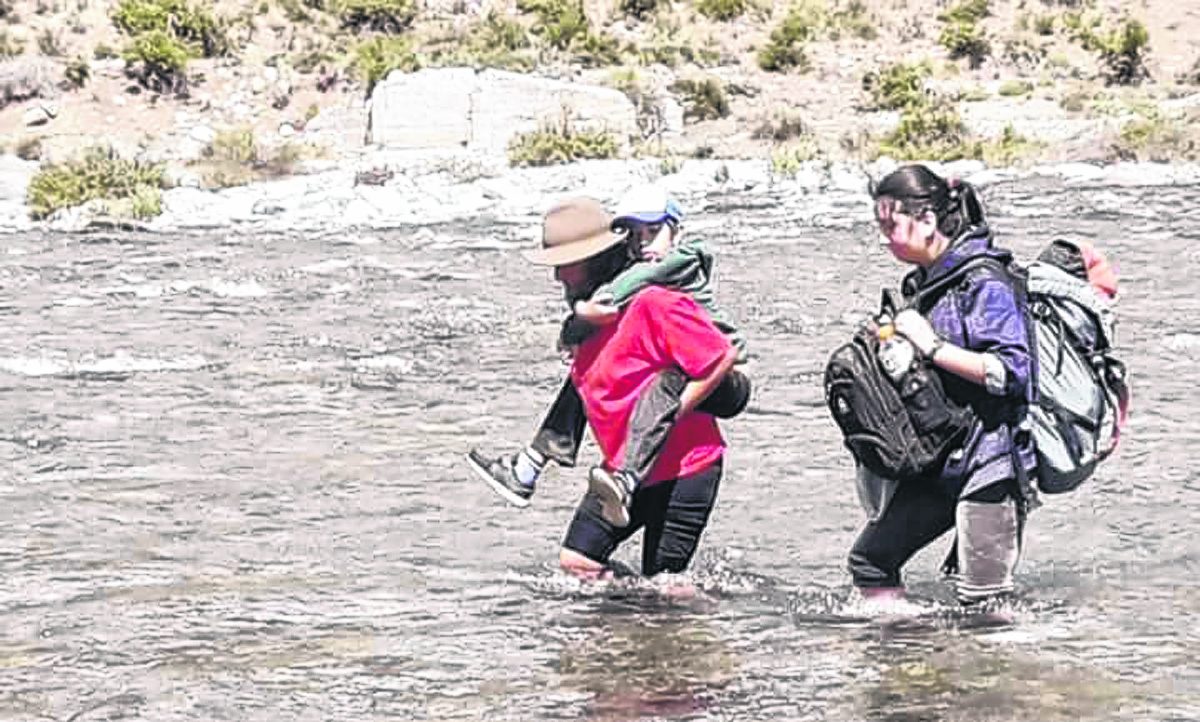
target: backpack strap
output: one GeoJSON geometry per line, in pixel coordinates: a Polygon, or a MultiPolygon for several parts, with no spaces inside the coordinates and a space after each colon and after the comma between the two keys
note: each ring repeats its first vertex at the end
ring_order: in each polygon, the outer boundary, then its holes
{"type": "Polygon", "coordinates": [[[924,314],[938,299],[948,291],[960,284],[969,272],[977,268],[990,267],[1000,271],[1008,277],[1012,276],[1008,264],[990,256],[975,256],[965,260],[928,286],[919,289],[909,300],[909,306],[924,314]]]}

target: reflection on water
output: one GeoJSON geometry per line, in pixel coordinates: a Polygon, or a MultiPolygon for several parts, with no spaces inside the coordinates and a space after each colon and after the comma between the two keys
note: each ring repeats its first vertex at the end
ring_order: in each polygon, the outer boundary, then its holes
{"type": "Polygon", "coordinates": [[[598,720],[623,720],[702,713],[713,704],[715,694],[736,679],[739,665],[737,658],[704,617],[633,614],[600,614],[589,616],[584,634],[567,642],[559,652],[559,662],[554,668],[562,688],[587,694],[586,717],[598,720]]]}
{"type": "MultiPolygon", "coordinates": [[[[10,236],[0,260],[0,396],[0,493],[6,513],[0,540],[0,720],[428,719],[1123,720],[1200,719],[1197,666],[1200,558],[1193,527],[1200,482],[1190,451],[1200,435],[1194,416],[1200,223],[1198,188],[1060,188],[1044,183],[995,186],[986,192],[1002,236],[1027,258],[1055,233],[1082,234],[1113,253],[1122,275],[1120,342],[1132,372],[1135,413],[1119,454],[1084,491],[1048,501],[1030,521],[1018,603],[994,616],[961,612],[937,572],[944,546],[917,555],[908,574],[916,605],[908,610],[867,609],[849,589],[843,558],[861,523],[845,453],[824,408],[819,381],[826,357],[899,270],[875,243],[868,205],[842,198],[749,199],[717,195],[694,219],[716,249],[722,303],[750,340],[756,397],[746,414],[723,427],[732,447],[717,508],[688,582],[698,593],[682,598],[665,586],[626,579],[603,587],[582,587],[554,570],[556,548],[584,484],[581,469],[548,473],[528,511],[508,508],[464,472],[460,455],[472,443],[498,450],[523,443],[564,373],[553,348],[561,302],[550,278],[494,245],[488,225],[330,235],[10,236]]],[[[618,558],[636,567],[640,550],[632,543],[618,558]]]]}

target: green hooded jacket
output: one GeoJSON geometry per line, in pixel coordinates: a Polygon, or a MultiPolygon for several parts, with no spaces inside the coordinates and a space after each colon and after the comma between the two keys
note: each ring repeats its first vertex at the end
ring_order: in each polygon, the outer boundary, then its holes
{"type": "Polygon", "coordinates": [[[700,241],[686,241],[676,245],[661,261],[648,261],[636,263],[618,275],[610,282],[598,288],[591,298],[599,300],[606,295],[611,297],[611,303],[618,307],[625,307],[640,290],[650,286],[661,286],[675,289],[688,294],[707,311],[714,324],[727,336],[738,351],[739,363],[746,359],[746,342],[737,329],[727,321],[715,298],[713,275],[713,256],[700,241]]]}

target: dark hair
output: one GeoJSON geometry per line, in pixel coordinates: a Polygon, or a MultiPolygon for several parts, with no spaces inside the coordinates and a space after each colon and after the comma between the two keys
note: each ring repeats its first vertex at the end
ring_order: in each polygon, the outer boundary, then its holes
{"type": "Polygon", "coordinates": [[[986,221],[983,205],[974,187],[964,181],[953,179],[949,181],[937,175],[923,164],[904,165],[895,170],[876,183],[871,182],[870,191],[873,198],[887,197],[899,201],[903,212],[916,216],[927,210],[933,212],[937,220],[939,232],[951,239],[956,238],[969,228],[982,224],[986,221]]]}
{"type": "Polygon", "coordinates": [[[587,282],[583,287],[565,289],[566,299],[572,306],[576,300],[585,300],[591,297],[599,287],[610,281],[633,262],[625,243],[619,243],[587,259],[587,282]]]}

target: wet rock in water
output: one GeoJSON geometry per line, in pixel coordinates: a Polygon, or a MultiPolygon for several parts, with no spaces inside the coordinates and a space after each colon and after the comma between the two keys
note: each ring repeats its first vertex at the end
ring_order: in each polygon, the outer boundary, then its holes
{"type": "Polygon", "coordinates": [[[355,185],[383,185],[394,177],[395,172],[387,168],[372,168],[360,171],[355,176],[355,185]]]}

